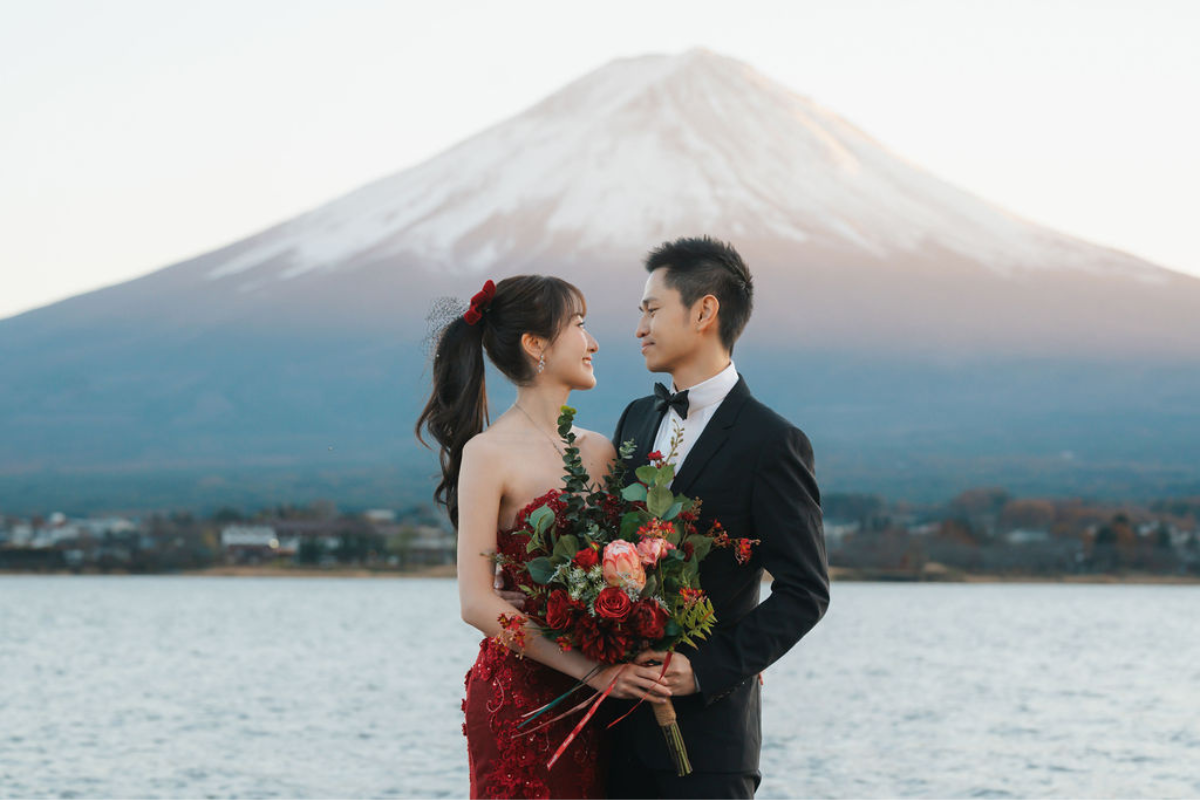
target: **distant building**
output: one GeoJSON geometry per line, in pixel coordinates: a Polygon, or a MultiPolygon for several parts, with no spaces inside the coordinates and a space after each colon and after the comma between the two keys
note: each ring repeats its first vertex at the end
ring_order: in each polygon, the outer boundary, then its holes
{"type": "Polygon", "coordinates": [[[1041,543],[1048,541],[1050,537],[1048,531],[1037,529],[1015,529],[1004,535],[1005,540],[1010,544],[1019,545],[1041,543]]]}
{"type": "Polygon", "coordinates": [[[267,560],[273,560],[284,554],[280,552],[280,541],[273,527],[265,526],[230,525],[221,530],[221,546],[227,560],[236,563],[260,563],[267,560]]]}
{"type": "Polygon", "coordinates": [[[453,535],[441,528],[433,526],[418,526],[415,530],[415,535],[408,541],[406,549],[406,566],[436,566],[456,563],[456,540],[453,535]]]}

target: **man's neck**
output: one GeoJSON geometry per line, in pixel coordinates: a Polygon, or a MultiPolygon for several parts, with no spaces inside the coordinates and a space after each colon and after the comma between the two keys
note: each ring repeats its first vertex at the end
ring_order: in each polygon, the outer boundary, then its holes
{"type": "Polygon", "coordinates": [[[721,352],[711,356],[698,359],[673,370],[671,374],[676,391],[682,391],[693,387],[717,375],[731,364],[731,357],[729,353],[721,352]]]}

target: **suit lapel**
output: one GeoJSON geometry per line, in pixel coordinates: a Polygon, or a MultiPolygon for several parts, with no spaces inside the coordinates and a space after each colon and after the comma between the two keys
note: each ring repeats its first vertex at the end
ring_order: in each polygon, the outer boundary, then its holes
{"type": "MultiPolygon", "coordinates": [[[[629,471],[627,475],[627,482],[634,481],[633,472],[638,467],[647,463],[647,457],[653,447],[661,419],[661,415],[657,413],[651,402],[647,412],[631,422],[624,433],[624,440],[632,438],[635,442],[635,449],[629,464],[629,471]]],[[[618,446],[624,442],[618,442],[618,446]]]]}
{"type": "Polygon", "coordinates": [[[688,454],[672,485],[672,491],[678,494],[688,495],[695,482],[729,438],[733,426],[743,405],[751,396],[744,378],[740,376],[738,382],[721,403],[688,454]]]}

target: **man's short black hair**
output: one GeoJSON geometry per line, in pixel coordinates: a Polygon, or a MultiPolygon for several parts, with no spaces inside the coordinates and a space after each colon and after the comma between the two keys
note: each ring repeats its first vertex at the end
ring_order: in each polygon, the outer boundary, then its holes
{"type": "Polygon", "coordinates": [[[646,271],[651,272],[666,267],[665,284],[679,292],[685,306],[690,307],[699,299],[710,294],[717,298],[720,305],[718,316],[720,338],[730,353],[749,319],[753,308],[753,285],[749,270],[738,253],[730,244],[706,236],[680,238],[673,242],[665,243],[648,254],[645,263],[646,271]]]}

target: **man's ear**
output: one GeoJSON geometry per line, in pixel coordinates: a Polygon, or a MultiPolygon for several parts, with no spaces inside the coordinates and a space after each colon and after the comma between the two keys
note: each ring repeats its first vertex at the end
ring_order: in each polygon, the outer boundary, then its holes
{"type": "Polygon", "coordinates": [[[693,308],[693,315],[696,320],[697,330],[702,332],[707,330],[717,323],[718,314],[720,305],[719,300],[712,294],[703,296],[693,308]]]}

